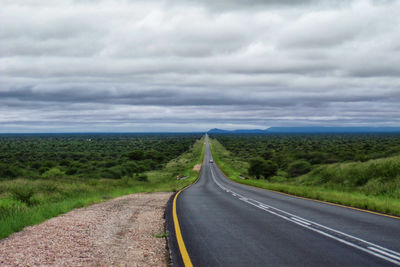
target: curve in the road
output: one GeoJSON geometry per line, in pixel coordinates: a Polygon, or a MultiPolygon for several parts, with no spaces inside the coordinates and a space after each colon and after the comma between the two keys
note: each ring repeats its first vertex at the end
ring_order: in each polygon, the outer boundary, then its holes
{"type": "Polygon", "coordinates": [[[179,225],[179,221],[177,216],[176,207],[176,200],[181,192],[180,190],[174,197],[173,202],[173,206],[172,210],[173,214],[173,218],[175,233],[176,240],[178,244],[179,250],[179,252],[182,258],[183,264],[187,267],[192,267],[193,265],[189,256],[184,242],[182,237],[181,230],[179,225]]]}

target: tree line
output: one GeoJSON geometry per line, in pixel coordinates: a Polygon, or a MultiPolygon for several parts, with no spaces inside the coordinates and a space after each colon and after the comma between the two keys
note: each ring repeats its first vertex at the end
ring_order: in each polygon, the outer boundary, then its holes
{"type": "Polygon", "coordinates": [[[262,177],[268,178],[277,174],[288,177],[295,177],[307,173],[316,166],[323,164],[328,164],[342,162],[358,161],[363,162],[372,159],[380,158],[400,154],[400,134],[212,134],[211,137],[216,139],[235,156],[245,161],[249,162],[248,174],[258,179],[262,177]]]}
{"type": "Polygon", "coordinates": [[[13,179],[18,177],[39,178],[64,177],[93,178],[103,178],[118,179],[124,176],[134,176],[138,179],[146,179],[141,174],[146,171],[161,168],[165,163],[178,156],[189,149],[197,139],[201,138],[202,134],[76,134],[8,135],[0,135],[0,179],[13,179]]]}

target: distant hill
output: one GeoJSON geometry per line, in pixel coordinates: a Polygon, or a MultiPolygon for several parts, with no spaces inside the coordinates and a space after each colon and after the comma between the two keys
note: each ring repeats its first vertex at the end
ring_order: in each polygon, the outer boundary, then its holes
{"type": "Polygon", "coordinates": [[[269,133],[400,133],[400,127],[272,127],[266,130],[269,133]]]}
{"type": "Polygon", "coordinates": [[[230,130],[226,130],[215,128],[208,131],[209,134],[223,133],[240,134],[246,133],[257,134],[257,133],[261,134],[266,133],[264,134],[271,133],[400,133],[400,127],[273,127],[266,129],[246,129],[230,130]]]}

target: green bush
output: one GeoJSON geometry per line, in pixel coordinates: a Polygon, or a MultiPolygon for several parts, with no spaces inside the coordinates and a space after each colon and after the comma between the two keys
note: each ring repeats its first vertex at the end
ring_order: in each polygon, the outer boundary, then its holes
{"type": "Polygon", "coordinates": [[[264,160],[261,158],[254,158],[249,161],[249,166],[248,171],[249,175],[254,176],[258,179],[259,179],[262,174],[263,176],[263,166],[264,160]]]}
{"type": "Polygon", "coordinates": [[[308,161],[304,160],[296,160],[288,165],[287,170],[287,171],[291,177],[295,177],[306,173],[310,171],[311,169],[311,165],[308,161]]]}
{"type": "Polygon", "coordinates": [[[42,174],[42,177],[47,178],[57,178],[62,177],[66,174],[58,168],[57,167],[53,167],[42,174]]]}
{"type": "Polygon", "coordinates": [[[129,159],[134,160],[140,160],[144,159],[144,152],[141,150],[136,150],[129,152],[127,155],[129,159]]]}
{"type": "Polygon", "coordinates": [[[250,160],[250,165],[248,171],[248,172],[251,176],[255,176],[258,180],[262,175],[266,179],[276,174],[278,168],[277,164],[270,160],[265,160],[261,158],[257,158],[250,160]]]}
{"type": "Polygon", "coordinates": [[[69,167],[66,172],[67,175],[73,175],[77,173],[79,169],[75,167],[69,167]]]}
{"type": "Polygon", "coordinates": [[[136,179],[137,181],[148,182],[148,176],[145,174],[138,174],[140,175],[136,176],[136,179]]]}
{"type": "Polygon", "coordinates": [[[31,164],[31,168],[36,169],[40,169],[41,165],[42,166],[40,162],[34,162],[31,164]]]}
{"type": "Polygon", "coordinates": [[[262,157],[266,160],[272,160],[274,158],[275,154],[276,153],[272,150],[265,150],[267,151],[262,152],[262,157]]]}
{"type": "Polygon", "coordinates": [[[121,179],[125,174],[121,167],[119,166],[115,166],[107,169],[103,169],[100,174],[100,175],[102,178],[117,179],[121,179]]]}
{"type": "Polygon", "coordinates": [[[265,179],[267,179],[276,174],[278,168],[277,164],[270,160],[265,160],[263,164],[263,175],[265,179]]]}
{"type": "Polygon", "coordinates": [[[24,203],[30,206],[30,205],[34,204],[32,200],[32,198],[36,190],[35,188],[25,184],[19,184],[11,188],[11,190],[10,190],[14,198],[15,199],[24,203]]]}
{"type": "Polygon", "coordinates": [[[15,178],[22,175],[22,171],[18,168],[14,166],[4,165],[6,164],[1,164],[0,167],[0,178],[15,178]]]}

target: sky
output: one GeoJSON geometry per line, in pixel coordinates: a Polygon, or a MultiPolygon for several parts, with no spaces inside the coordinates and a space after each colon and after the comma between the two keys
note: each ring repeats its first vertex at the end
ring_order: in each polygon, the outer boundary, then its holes
{"type": "Polygon", "coordinates": [[[400,126],[400,1],[380,0],[319,1],[315,0],[252,0],[248,1],[230,0],[166,0],[162,1],[108,0],[0,0],[0,132],[138,132],[161,131],[204,131],[215,127],[224,129],[263,128],[275,126],[400,126]]]}

